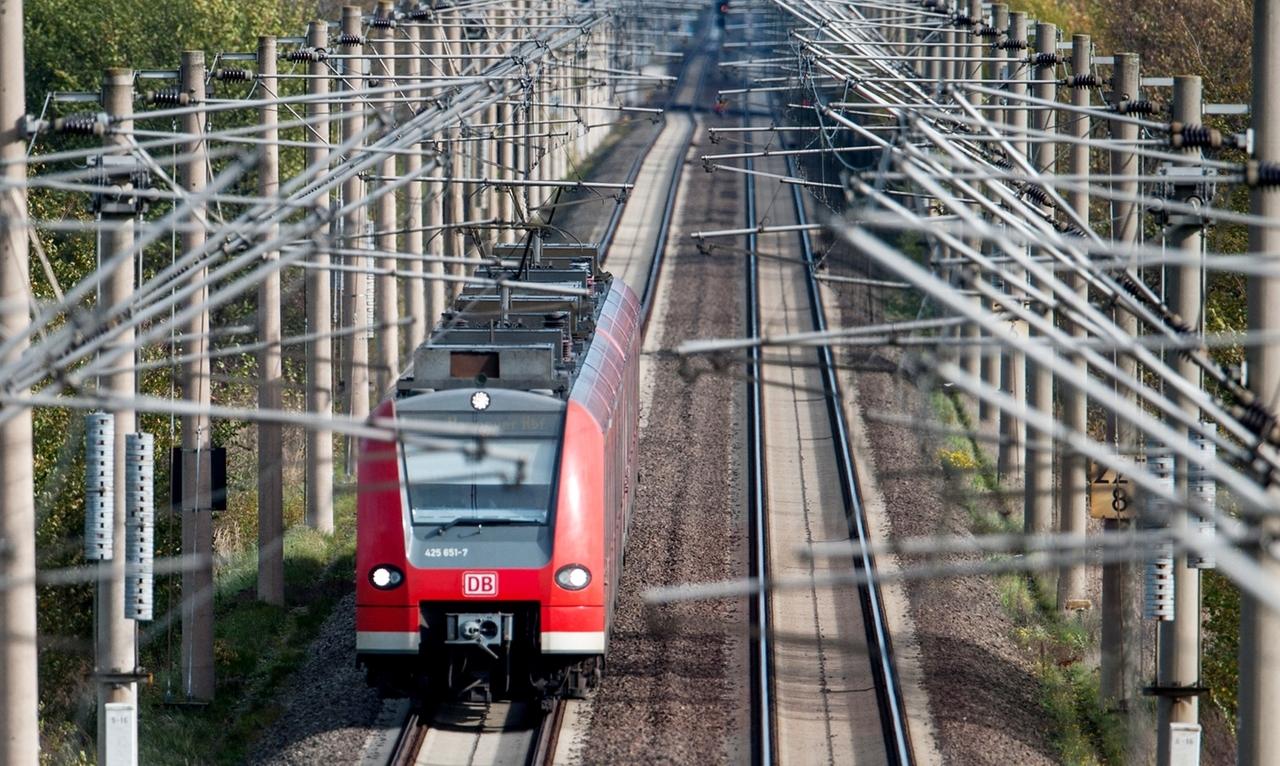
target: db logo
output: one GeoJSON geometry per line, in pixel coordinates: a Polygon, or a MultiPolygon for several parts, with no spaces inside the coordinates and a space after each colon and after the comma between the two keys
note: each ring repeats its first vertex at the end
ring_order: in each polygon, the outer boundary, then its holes
{"type": "Polygon", "coordinates": [[[463,595],[469,597],[493,597],[498,595],[498,574],[494,572],[463,572],[463,595]]]}

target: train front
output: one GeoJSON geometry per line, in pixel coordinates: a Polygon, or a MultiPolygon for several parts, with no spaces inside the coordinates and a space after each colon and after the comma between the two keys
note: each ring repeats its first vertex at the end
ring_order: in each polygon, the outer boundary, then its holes
{"type": "Polygon", "coordinates": [[[433,696],[549,696],[561,691],[572,670],[541,656],[559,632],[550,630],[560,613],[599,609],[602,599],[586,564],[555,552],[556,506],[560,494],[568,505],[576,494],[573,475],[560,479],[568,403],[556,396],[501,388],[464,388],[420,394],[383,403],[374,417],[394,418],[402,435],[399,441],[364,441],[359,462],[357,565],[357,653],[375,685],[385,694],[427,693],[433,696]]]}

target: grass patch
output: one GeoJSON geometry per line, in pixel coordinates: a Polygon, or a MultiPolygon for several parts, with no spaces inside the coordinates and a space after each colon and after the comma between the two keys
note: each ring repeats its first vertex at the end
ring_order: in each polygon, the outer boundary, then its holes
{"type": "MultiPolygon", "coordinates": [[[[1125,764],[1127,736],[1126,719],[1118,712],[1106,709],[1101,697],[1098,672],[1083,661],[1096,648],[1094,639],[1082,623],[1057,611],[1053,594],[1046,591],[1035,578],[1023,573],[1001,573],[994,578],[1001,606],[1015,626],[1011,638],[1028,656],[1039,688],[1041,704],[1050,725],[1050,739],[1062,764],[1125,764]]],[[[1001,504],[987,501],[982,495],[1000,489],[992,462],[974,439],[952,434],[938,451],[939,459],[953,486],[963,489],[961,501],[968,514],[973,534],[1000,534],[1021,532],[1021,519],[1000,512],[1001,504]]],[[[967,411],[953,392],[937,392],[930,400],[938,420],[972,433],[974,429],[967,411]]]]}
{"type": "MultiPolygon", "coordinates": [[[[892,322],[913,320],[921,317],[921,313],[925,308],[923,295],[916,289],[886,289],[879,291],[884,319],[892,322]]],[[[918,264],[927,265],[928,254],[923,237],[919,232],[908,231],[898,234],[895,244],[898,250],[918,264]]],[[[872,271],[868,274],[873,277],[876,273],[872,271]]]]}
{"type": "Polygon", "coordinates": [[[336,604],[354,585],[354,494],[335,497],[335,533],[328,536],[302,526],[291,528],[285,536],[286,606],[270,606],[256,601],[256,548],[234,554],[217,572],[215,603],[215,654],[217,689],[214,702],[203,707],[168,704],[183,699],[179,670],[167,667],[169,659],[161,648],[143,659],[149,667],[165,668],[156,673],[155,683],[140,689],[139,762],[177,764],[236,764],[246,762],[253,742],[281,713],[274,701],[290,675],[305,663],[307,649],[336,604]]]}

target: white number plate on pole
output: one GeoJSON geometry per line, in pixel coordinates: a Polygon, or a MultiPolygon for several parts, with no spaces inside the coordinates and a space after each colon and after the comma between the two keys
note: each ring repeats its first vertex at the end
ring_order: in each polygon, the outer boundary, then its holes
{"type": "Polygon", "coordinates": [[[1170,766],[1199,766],[1200,758],[1201,726],[1195,724],[1170,722],[1170,766]]]}
{"type": "Polygon", "coordinates": [[[135,705],[130,702],[105,704],[105,730],[106,744],[105,749],[106,763],[102,766],[137,766],[137,737],[135,705]]]}

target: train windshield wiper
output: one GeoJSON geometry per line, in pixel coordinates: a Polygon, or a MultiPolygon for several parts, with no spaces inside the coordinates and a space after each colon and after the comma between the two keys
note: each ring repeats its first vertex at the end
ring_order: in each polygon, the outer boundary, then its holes
{"type": "Polygon", "coordinates": [[[487,525],[540,525],[544,523],[542,519],[529,517],[500,517],[490,518],[468,517],[455,517],[436,528],[435,535],[442,535],[449,529],[455,526],[464,525],[481,527],[487,525]]]}

